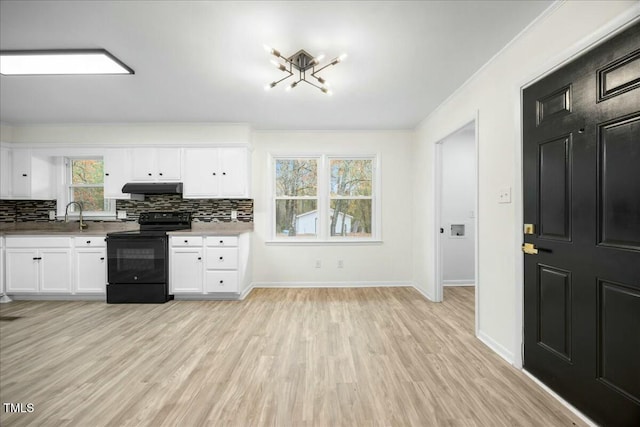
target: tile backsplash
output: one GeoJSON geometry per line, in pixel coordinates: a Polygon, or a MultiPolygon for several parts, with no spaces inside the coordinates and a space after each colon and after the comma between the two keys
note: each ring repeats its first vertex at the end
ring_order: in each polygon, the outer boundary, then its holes
{"type": "MultiPolygon", "coordinates": [[[[116,209],[127,213],[127,221],[137,221],[141,212],[152,211],[191,211],[194,221],[210,222],[212,221],[231,222],[231,210],[237,210],[237,220],[241,222],[253,222],[253,199],[184,199],[179,195],[147,195],[144,201],[116,200],[116,209]]],[[[56,210],[56,200],[0,200],[0,223],[23,222],[31,221],[44,222],[49,221],[49,211],[56,210]]]]}
{"type": "Polygon", "coordinates": [[[116,200],[116,209],[119,211],[126,211],[127,215],[127,220],[137,221],[141,212],[156,211],[187,211],[192,212],[192,217],[194,221],[212,222],[210,221],[231,222],[231,211],[236,209],[238,221],[245,222],[253,222],[253,199],[184,199],[179,195],[146,195],[144,201],[120,200],[116,200]]]}
{"type": "Polygon", "coordinates": [[[49,221],[49,211],[56,211],[56,200],[0,200],[0,223],[23,222],[31,221],[44,222],[49,221]]]}

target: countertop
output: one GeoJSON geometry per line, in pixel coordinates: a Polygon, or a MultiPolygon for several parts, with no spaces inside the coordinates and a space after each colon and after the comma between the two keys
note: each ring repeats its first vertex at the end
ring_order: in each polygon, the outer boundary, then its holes
{"type": "MultiPolygon", "coordinates": [[[[112,222],[101,222],[85,221],[88,226],[85,230],[80,230],[77,222],[63,223],[65,222],[21,222],[0,224],[0,236],[33,235],[77,236],[84,235],[106,235],[107,233],[120,231],[135,230],[139,229],[139,225],[135,222],[121,222],[116,221],[112,222]]],[[[184,230],[168,232],[169,235],[199,235],[203,236],[212,235],[238,235],[247,232],[253,231],[253,223],[239,222],[192,222],[192,230],[184,230]]]]}

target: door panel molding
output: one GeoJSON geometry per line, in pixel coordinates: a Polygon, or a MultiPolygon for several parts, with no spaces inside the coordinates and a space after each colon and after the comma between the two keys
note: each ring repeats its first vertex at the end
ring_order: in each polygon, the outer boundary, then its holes
{"type": "Polygon", "coordinates": [[[597,368],[597,379],[608,387],[634,401],[640,405],[640,385],[637,375],[640,370],[640,337],[637,333],[638,329],[629,324],[623,313],[628,310],[635,310],[640,312],[640,289],[627,284],[618,283],[610,280],[598,279],[598,305],[597,331],[598,335],[597,368]],[[637,334],[628,334],[629,329],[633,330],[637,334]],[[635,344],[629,344],[627,340],[634,340],[635,344]],[[630,345],[622,345],[623,342],[630,345]]]}

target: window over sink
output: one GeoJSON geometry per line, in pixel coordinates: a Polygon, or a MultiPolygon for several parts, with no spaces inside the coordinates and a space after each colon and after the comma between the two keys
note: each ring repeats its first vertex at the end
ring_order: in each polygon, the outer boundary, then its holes
{"type": "MultiPolygon", "coordinates": [[[[58,201],[58,215],[64,214],[64,207],[71,202],[77,202],[81,204],[83,208],[83,217],[104,218],[110,219],[115,218],[115,201],[104,198],[104,163],[102,157],[68,157],[64,159],[65,183],[65,191],[58,201]]],[[[78,216],[80,211],[77,205],[73,204],[68,207],[69,216],[78,216]]]]}

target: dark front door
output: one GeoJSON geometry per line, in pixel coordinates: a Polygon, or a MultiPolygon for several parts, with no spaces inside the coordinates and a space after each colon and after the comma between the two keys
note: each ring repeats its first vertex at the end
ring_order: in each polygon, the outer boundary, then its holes
{"type": "Polygon", "coordinates": [[[636,24],[524,90],[523,107],[524,223],[533,225],[529,231],[525,225],[525,242],[533,245],[533,253],[524,255],[524,365],[527,370],[592,419],[604,425],[640,426],[640,24],[636,24]]]}

